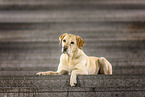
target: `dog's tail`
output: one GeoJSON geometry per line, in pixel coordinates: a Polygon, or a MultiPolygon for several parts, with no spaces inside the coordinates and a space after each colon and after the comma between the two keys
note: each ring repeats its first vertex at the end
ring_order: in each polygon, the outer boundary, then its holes
{"type": "Polygon", "coordinates": [[[100,58],[99,58],[100,72],[101,74],[105,74],[112,75],[112,66],[108,60],[106,58],[102,57],[100,58]]]}

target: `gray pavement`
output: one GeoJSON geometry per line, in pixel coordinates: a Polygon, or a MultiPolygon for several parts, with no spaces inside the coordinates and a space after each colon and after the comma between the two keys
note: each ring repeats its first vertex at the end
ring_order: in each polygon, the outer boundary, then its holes
{"type": "Polygon", "coordinates": [[[117,97],[144,97],[145,95],[145,52],[145,0],[84,0],[45,0],[42,1],[38,0],[26,0],[22,1],[16,0],[7,0],[5,1],[1,0],[0,3],[0,97],[117,97]],[[59,46],[59,42],[58,37],[65,32],[75,34],[80,36],[84,39],[85,43],[83,49],[86,54],[90,56],[105,57],[110,61],[113,67],[113,75],[110,76],[106,75],[98,75],[78,76],[78,83],[76,87],[70,87],[69,82],[69,76],[65,75],[57,76],[36,76],[35,74],[40,71],[56,70],[59,62],[59,57],[61,54],[61,46],[59,46]]]}

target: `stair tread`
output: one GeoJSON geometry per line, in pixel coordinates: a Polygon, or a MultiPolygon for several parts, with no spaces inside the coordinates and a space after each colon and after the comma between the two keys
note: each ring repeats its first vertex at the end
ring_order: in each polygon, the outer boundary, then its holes
{"type": "MultiPolygon", "coordinates": [[[[137,90],[135,91],[140,91],[145,89],[144,84],[144,75],[111,75],[113,76],[100,75],[78,76],[78,84],[80,85],[76,86],[79,88],[71,88],[69,85],[69,76],[65,75],[55,76],[49,75],[51,76],[0,76],[0,80],[1,82],[0,87],[4,87],[1,89],[9,89],[8,93],[9,92],[11,91],[17,93],[19,89],[17,88],[20,87],[22,88],[19,92],[25,91],[27,89],[25,88],[33,89],[37,89],[37,92],[48,91],[46,92],[59,91],[67,91],[68,88],[70,88],[69,91],[73,91],[74,92],[80,90],[80,92],[83,91],[92,91],[89,89],[94,88],[94,92],[96,91],[100,91],[104,90],[104,92],[118,90],[116,91],[128,90],[132,91],[137,90]]],[[[28,91],[31,93],[32,91],[33,90],[28,91]]]]}
{"type": "MultiPolygon", "coordinates": [[[[36,67],[1,67],[0,72],[0,76],[16,76],[20,75],[18,76],[31,75],[36,75],[37,72],[53,71],[56,71],[58,66],[59,65],[55,65],[53,66],[48,65],[45,67],[38,66],[36,67]]],[[[122,66],[113,66],[113,75],[116,74],[123,74],[121,75],[126,74],[145,74],[145,67],[144,63],[143,65],[138,64],[140,65],[132,66],[128,65],[122,66]]]]}
{"type": "Polygon", "coordinates": [[[75,9],[82,10],[91,10],[95,9],[93,10],[100,9],[140,9],[145,8],[145,6],[144,8],[145,2],[142,0],[134,0],[134,2],[133,2],[130,0],[121,0],[123,1],[117,0],[112,0],[108,1],[104,0],[102,1],[88,0],[90,1],[86,0],[83,0],[83,4],[81,0],[75,0],[75,2],[72,0],[66,1],[68,0],[56,0],[58,1],[50,0],[43,0],[43,2],[39,0],[28,0],[22,1],[16,0],[10,1],[12,0],[6,0],[5,2],[1,1],[0,4],[1,5],[0,9],[3,10],[37,10],[35,9],[40,10],[65,10],[63,9],[68,10],[77,10],[75,9]],[[13,9],[10,8],[13,7],[13,9]]]}
{"type": "Polygon", "coordinates": [[[129,21],[133,22],[142,21],[144,20],[145,12],[145,10],[133,10],[127,11],[123,10],[119,11],[121,10],[114,11],[116,10],[111,11],[105,10],[106,11],[100,10],[102,11],[98,10],[99,11],[70,11],[57,11],[53,12],[45,11],[47,12],[39,11],[0,11],[0,22],[5,22],[5,23],[9,22],[13,23],[17,22],[21,23],[23,22],[27,23],[48,22],[105,22],[110,21],[115,22],[124,21],[129,22],[129,21]]]}

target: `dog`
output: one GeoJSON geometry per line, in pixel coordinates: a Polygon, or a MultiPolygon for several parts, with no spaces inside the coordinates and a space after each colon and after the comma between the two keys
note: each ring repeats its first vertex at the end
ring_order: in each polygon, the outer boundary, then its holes
{"type": "Polygon", "coordinates": [[[109,62],[108,60],[103,57],[98,57],[88,56],[83,52],[82,48],[85,43],[83,39],[79,36],[78,36],[71,34],[64,33],[59,37],[60,43],[61,45],[62,43],[62,55],[60,57],[60,62],[57,71],[56,71],[38,72],[37,75],[60,75],[69,74],[70,76],[70,84],[71,86],[75,86],[77,83],[77,75],[94,75],[99,74],[112,75],[112,66],[109,62]]]}

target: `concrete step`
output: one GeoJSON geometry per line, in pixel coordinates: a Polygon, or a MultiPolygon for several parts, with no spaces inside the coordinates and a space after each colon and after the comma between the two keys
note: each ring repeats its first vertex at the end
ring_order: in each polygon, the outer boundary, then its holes
{"type": "MultiPolygon", "coordinates": [[[[57,46],[49,46],[47,43],[43,45],[44,44],[38,43],[37,45],[37,43],[33,45],[33,43],[28,43],[28,46],[26,42],[26,44],[20,43],[16,44],[10,43],[10,45],[8,44],[6,44],[0,47],[0,61],[43,61],[54,62],[54,61],[58,62],[59,60],[59,58],[61,54],[61,47],[57,46]],[[56,61],[57,59],[58,61],[56,61]]],[[[138,44],[135,46],[125,46],[125,43],[123,46],[124,41],[122,44],[123,45],[117,46],[115,45],[111,47],[111,45],[109,46],[105,46],[104,44],[104,47],[98,46],[94,46],[94,48],[92,43],[92,46],[88,45],[90,46],[85,45],[85,46],[83,49],[84,51],[88,56],[105,57],[109,60],[112,61],[125,61],[133,59],[137,59],[144,60],[145,56],[144,55],[145,53],[143,44],[138,44]]],[[[131,45],[133,45],[132,43],[131,45]]]]}
{"type": "Polygon", "coordinates": [[[139,9],[141,10],[104,10],[86,11],[76,11],[78,10],[72,11],[53,11],[0,11],[0,22],[7,23],[36,23],[41,22],[39,23],[52,22],[139,22],[144,21],[145,11],[144,9],[139,9]]]}
{"type": "Polygon", "coordinates": [[[1,7],[0,8],[0,22],[5,22],[7,23],[12,22],[10,23],[19,22],[31,23],[34,22],[34,23],[41,22],[97,22],[119,22],[126,21],[135,22],[135,21],[139,22],[144,21],[144,14],[145,16],[144,9],[145,1],[140,0],[136,0],[133,2],[130,0],[124,1],[116,0],[118,1],[113,0],[109,1],[109,2],[105,0],[103,1],[95,1],[93,0],[89,1],[85,0],[82,4],[81,0],[73,2],[72,0],[66,1],[67,0],[54,1],[50,0],[41,2],[39,0],[37,1],[20,1],[16,0],[12,1],[9,0],[4,2],[2,0],[0,3],[1,7]]]}
{"type": "Polygon", "coordinates": [[[0,10],[48,10],[46,11],[53,10],[77,10],[75,9],[80,10],[92,10],[101,9],[99,10],[104,9],[144,9],[145,3],[143,0],[133,0],[135,1],[129,0],[111,0],[109,1],[105,0],[101,1],[91,0],[87,1],[89,0],[83,0],[83,2],[80,0],[68,0],[70,1],[64,0],[42,0],[44,1],[36,0],[28,0],[22,1],[16,0],[10,1],[12,0],[8,0],[4,1],[0,1],[0,10]]]}
{"type": "MultiPolygon", "coordinates": [[[[21,53],[19,52],[15,52],[8,54],[9,53],[5,54],[0,54],[0,61],[41,61],[54,62],[55,64],[55,61],[58,62],[61,54],[61,52],[51,51],[51,53],[47,53],[47,51],[45,55],[44,53],[42,54],[37,54],[32,52],[32,55],[31,52],[26,52],[26,53],[25,55],[23,51],[21,54],[13,54],[16,53],[21,53]]],[[[103,52],[99,53],[89,52],[88,50],[87,55],[89,56],[104,57],[105,57],[109,60],[114,62],[114,61],[118,62],[116,61],[125,61],[129,60],[129,61],[133,59],[134,60],[139,59],[141,62],[141,60],[144,61],[144,54],[145,52],[134,53],[136,54],[127,52],[114,53],[108,52],[110,53],[105,53],[103,52]]]]}
{"type": "MultiPolygon", "coordinates": [[[[34,75],[38,72],[43,71],[56,71],[58,67],[59,62],[59,58],[57,59],[53,59],[43,60],[45,61],[41,60],[43,59],[34,61],[30,60],[32,61],[24,60],[25,59],[21,60],[12,60],[0,61],[0,75],[34,75]]],[[[145,60],[143,59],[125,59],[121,61],[120,59],[116,60],[112,59],[113,60],[109,60],[113,67],[113,74],[144,74],[144,72],[145,60]]]]}
{"type": "MultiPolygon", "coordinates": [[[[145,23],[143,21],[137,22],[119,22],[87,22],[70,22],[64,21],[66,22],[54,22],[32,23],[24,23],[26,22],[18,23],[14,23],[16,22],[10,23],[11,22],[5,23],[1,22],[0,25],[0,30],[3,30],[0,32],[7,31],[7,34],[9,31],[13,31],[13,33],[18,33],[18,31],[23,32],[31,31],[31,33],[36,31],[40,33],[39,31],[43,31],[41,32],[44,33],[44,30],[45,32],[53,34],[55,31],[55,33],[59,33],[61,34],[65,32],[75,33],[84,32],[104,32],[115,32],[120,33],[125,32],[138,32],[145,31],[145,23]]],[[[18,35],[21,33],[17,34],[18,35]]],[[[129,33],[131,34],[133,33],[129,33]]]]}
{"type": "Polygon", "coordinates": [[[145,91],[144,80],[144,75],[114,75],[110,76],[102,75],[93,76],[95,75],[89,76],[78,76],[78,83],[76,87],[70,87],[69,82],[69,76],[61,76],[63,75],[59,76],[14,76],[1,76],[0,79],[1,84],[0,85],[0,95],[4,96],[5,95],[10,95],[10,97],[14,96],[15,94],[15,97],[24,97],[25,95],[29,95],[29,97],[34,96],[43,95],[58,95],[59,97],[66,96],[64,97],[85,96],[107,96],[114,96],[118,95],[131,96],[133,97],[141,95],[141,96],[145,95],[144,89],[145,91]]]}
{"type": "MultiPolygon", "coordinates": [[[[33,60],[35,61],[31,60],[10,60],[0,61],[0,63],[1,69],[7,67],[11,68],[12,66],[12,68],[19,67],[17,68],[30,67],[55,67],[55,68],[57,67],[59,62],[59,58],[57,59],[50,58],[47,60],[33,60]]],[[[119,60],[115,59],[117,60],[113,59],[108,59],[113,66],[145,66],[145,59],[141,59],[141,58],[139,59],[117,59],[119,60]]]]}
{"type": "MultiPolygon", "coordinates": [[[[38,53],[49,52],[49,50],[55,51],[57,50],[61,51],[61,46],[59,45],[59,41],[58,39],[55,41],[47,41],[45,42],[41,41],[31,42],[33,41],[28,42],[24,41],[20,42],[19,41],[15,42],[9,41],[10,42],[6,41],[0,42],[0,49],[1,54],[5,52],[5,53],[8,52],[12,52],[17,50],[17,52],[21,52],[21,53],[25,51],[34,50],[33,54],[36,50],[38,53]],[[38,50],[42,50],[41,52],[38,50]]],[[[96,49],[96,47],[98,51],[103,51],[101,52],[105,51],[104,52],[106,51],[103,49],[107,49],[111,51],[112,53],[112,51],[121,50],[117,52],[119,53],[122,52],[126,52],[131,49],[134,50],[138,49],[143,50],[144,50],[145,47],[144,42],[145,41],[135,40],[129,40],[120,41],[122,40],[114,41],[113,40],[111,41],[103,40],[105,41],[99,41],[94,39],[94,41],[92,40],[86,41],[84,46],[83,47],[84,50],[88,50],[92,51],[96,49]],[[127,50],[125,51],[122,50],[127,50]]],[[[84,41],[86,40],[88,39],[84,39],[84,41]]]]}
{"type": "MultiPolygon", "coordinates": [[[[65,33],[65,31],[51,31],[50,29],[46,30],[39,30],[41,29],[37,30],[26,30],[27,28],[23,31],[24,30],[20,29],[18,31],[11,29],[7,28],[5,29],[9,29],[9,31],[5,30],[0,30],[0,40],[1,40],[0,42],[53,42],[51,41],[59,42],[59,40],[58,39],[61,34],[65,33]]],[[[107,31],[107,28],[106,31],[97,31],[97,28],[96,31],[88,31],[90,30],[86,31],[85,30],[83,31],[79,30],[75,32],[76,31],[71,31],[67,32],[73,34],[78,35],[83,38],[86,43],[90,41],[92,42],[99,41],[128,41],[126,40],[131,41],[135,41],[139,40],[140,41],[145,39],[145,34],[144,32],[145,30],[139,30],[139,32],[134,33],[126,32],[128,31],[124,32],[123,32],[119,30],[119,32],[115,31],[111,30],[113,31],[107,31]]],[[[91,27],[94,28],[96,27],[91,27]]]]}
{"type": "MultiPolygon", "coordinates": [[[[38,66],[40,67],[36,66],[34,67],[30,66],[32,67],[25,67],[27,66],[23,67],[7,67],[9,66],[5,67],[1,67],[0,70],[0,76],[23,76],[28,75],[26,76],[33,75],[33,76],[37,74],[36,73],[40,72],[51,71],[56,71],[58,67],[58,66],[49,65],[45,67],[38,66]]],[[[139,64],[136,66],[131,66],[126,64],[126,66],[113,66],[113,75],[116,74],[145,74],[145,65],[141,65],[139,64]]]]}

